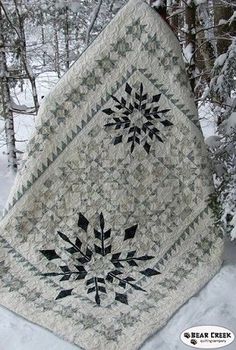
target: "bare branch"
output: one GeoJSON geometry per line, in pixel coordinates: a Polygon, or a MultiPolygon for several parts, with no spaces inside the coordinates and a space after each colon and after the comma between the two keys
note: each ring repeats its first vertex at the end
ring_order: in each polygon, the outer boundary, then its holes
{"type": "Polygon", "coordinates": [[[96,7],[95,8],[92,18],[91,22],[88,28],[86,36],[86,46],[90,45],[89,44],[91,32],[93,28],[100,11],[100,10],[103,0],[99,0],[99,1],[96,7]]]}
{"type": "Polygon", "coordinates": [[[8,22],[12,28],[16,33],[20,41],[21,41],[21,36],[18,30],[14,25],[9,16],[8,12],[3,4],[1,0],[0,1],[0,6],[2,9],[8,22]]]}

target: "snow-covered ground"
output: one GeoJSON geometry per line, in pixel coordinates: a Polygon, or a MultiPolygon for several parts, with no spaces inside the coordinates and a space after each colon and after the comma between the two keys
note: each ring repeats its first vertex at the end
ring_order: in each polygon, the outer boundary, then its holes
{"type": "MultiPolygon", "coordinates": [[[[165,327],[144,344],[141,350],[185,350],[190,348],[180,342],[180,335],[182,331],[193,326],[200,325],[216,325],[225,327],[231,329],[236,334],[236,243],[226,241],[225,260],[221,269],[217,275],[196,295],[187,302],[183,307],[178,310],[165,327]]],[[[74,350],[79,348],[63,341],[48,331],[25,320],[0,306],[0,350],[74,350]]],[[[8,193],[14,180],[13,176],[8,172],[6,158],[4,154],[4,146],[0,150],[0,210],[2,209],[7,198],[8,193]]],[[[16,125],[17,139],[20,141],[28,139],[34,127],[34,117],[20,115],[16,117],[16,125]]],[[[40,92],[40,96],[46,96],[51,86],[56,80],[55,76],[43,74],[38,81],[40,92]]],[[[213,117],[209,120],[209,114],[206,108],[201,111],[203,118],[202,125],[205,136],[208,137],[214,134],[215,130],[213,117]],[[208,115],[208,119],[204,118],[204,113],[208,115]]],[[[30,107],[30,97],[26,95],[24,96],[18,92],[16,93],[19,104],[25,103],[30,107]]],[[[236,341],[228,346],[227,350],[236,350],[236,341]]],[[[18,146],[22,151],[25,146],[25,142],[18,142],[18,146]]]]}

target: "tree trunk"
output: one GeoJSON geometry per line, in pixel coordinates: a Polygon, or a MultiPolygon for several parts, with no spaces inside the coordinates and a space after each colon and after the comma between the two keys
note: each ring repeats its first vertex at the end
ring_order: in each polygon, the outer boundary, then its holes
{"type": "Polygon", "coordinates": [[[186,2],[185,17],[185,19],[187,28],[186,37],[186,42],[185,47],[187,47],[188,46],[192,53],[191,60],[189,64],[190,83],[191,85],[192,90],[194,93],[195,85],[195,80],[196,60],[195,62],[196,56],[196,6],[194,0],[191,0],[188,4],[188,6],[186,2]]]}
{"type": "Polygon", "coordinates": [[[234,20],[231,25],[227,23],[224,25],[219,25],[220,20],[226,20],[226,21],[230,19],[234,12],[233,6],[228,5],[228,7],[225,2],[220,0],[214,0],[214,22],[217,27],[215,30],[215,34],[217,38],[217,47],[218,55],[220,55],[227,52],[229,46],[230,46],[231,42],[230,37],[236,35],[236,21],[234,20]]]}
{"type": "Polygon", "coordinates": [[[1,43],[0,48],[0,60],[1,76],[0,80],[1,94],[2,107],[3,115],[5,122],[5,130],[7,150],[8,160],[8,164],[9,168],[15,172],[17,171],[17,162],[15,138],[14,123],[13,113],[11,110],[11,101],[9,85],[8,73],[6,56],[5,47],[5,42],[3,22],[2,11],[0,6],[0,39],[1,43]]]}
{"type": "Polygon", "coordinates": [[[181,17],[177,14],[173,14],[179,9],[180,4],[180,0],[176,0],[173,5],[172,4],[171,11],[170,24],[177,37],[178,37],[179,33],[179,17],[181,17]]]}
{"type": "Polygon", "coordinates": [[[57,73],[58,78],[62,77],[61,76],[60,62],[59,55],[59,45],[58,34],[57,30],[58,30],[56,14],[55,2],[54,1],[53,23],[53,28],[54,46],[54,68],[57,73]]]}
{"type": "Polygon", "coordinates": [[[15,8],[18,20],[19,33],[21,57],[24,68],[27,76],[31,84],[33,100],[34,102],[35,110],[36,114],[37,114],[39,107],[38,97],[37,92],[35,75],[34,75],[28,62],[27,52],[26,41],[24,25],[24,21],[23,17],[20,12],[17,1],[18,0],[14,0],[15,8]]]}
{"type": "Polygon", "coordinates": [[[70,51],[69,44],[69,19],[68,8],[69,7],[65,6],[65,12],[64,10],[65,18],[64,30],[65,46],[65,55],[66,53],[65,62],[65,66],[67,70],[69,69],[70,65],[70,54],[69,49],[70,51]]]}
{"type": "MultiPolygon", "coordinates": [[[[214,39],[214,34],[213,23],[213,19],[211,14],[212,12],[210,6],[211,6],[209,0],[207,2],[200,4],[197,9],[197,39],[198,49],[196,55],[196,66],[201,74],[201,78],[204,78],[203,81],[209,83],[211,79],[211,72],[214,65],[214,61],[216,57],[216,47],[214,39]]],[[[203,89],[205,88],[203,85],[203,89]]]]}
{"type": "Polygon", "coordinates": [[[77,12],[74,17],[74,22],[76,23],[75,30],[75,37],[76,49],[77,55],[79,54],[80,50],[79,51],[80,47],[79,44],[78,46],[80,32],[80,28],[78,24],[79,20],[79,16],[77,12]]]}
{"type": "Polygon", "coordinates": [[[55,70],[57,73],[59,79],[61,76],[60,68],[59,53],[59,44],[57,30],[55,22],[54,24],[54,45],[55,51],[54,56],[55,60],[54,61],[55,70]]]}
{"type": "Polygon", "coordinates": [[[40,15],[40,20],[41,24],[40,22],[41,28],[41,37],[43,48],[43,65],[45,68],[46,64],[46,58],[45,43],[45,35],[44,20],[43,12],[41,10],[40,15]]]}
{"type": "Polygon", "coordinates": [[[97,6],[96,6],[92,15],[91,23],[90,24],[87,30],[86,39],[86,46],[89,46],[90,38],[91,33],[98,16],[100,11],[103,0],[99,0],[97,6]]]}

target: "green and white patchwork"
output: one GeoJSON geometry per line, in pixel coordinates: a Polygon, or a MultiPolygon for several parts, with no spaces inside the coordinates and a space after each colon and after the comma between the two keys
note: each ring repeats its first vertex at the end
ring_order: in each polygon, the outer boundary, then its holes
{"type": "Polygon", "coordinates": [[[218,270],[222,262],[223,241],[217,230],[209,203],[213,189],[208,157],[186,75],[177,39],[157,13],[142,0],[131,0],[126,5],[59,82],[41,107],[37,123],[37,131],[29,143],[26,157],[10,195],[5,213],[0,224],[0,281],[1,304],[73,343],[88,350],[137,350],[146,339],[163,326],[175,311],[204,285],[218,270]]]}

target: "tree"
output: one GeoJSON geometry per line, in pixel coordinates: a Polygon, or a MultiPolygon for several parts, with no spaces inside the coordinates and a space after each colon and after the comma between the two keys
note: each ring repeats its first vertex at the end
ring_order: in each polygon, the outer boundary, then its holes
{"type": "Polygon", "coordinates": [[[196,6],[194,0],[192,0],[187,3],[186,1],[185,7],[186,5],[185,12],[186,33],[185,52],[188,51],[188,56],[190,51],[189,68],[190,82],[192,90],[193,92],[195,89],[195,84],[196,62],[196,49],[197,45],[196,38],[196,6]]]}
{"type": "Polygon", "coordinates": [[[215,33],[217,41],[217,49],[218,55],[220,55],[226,53],[230,44],[231,40],[231,36],[235,36],[236,34],[236,25],[235,20],[233,16],[234,12],[234,8],[232,2],[228,1],[216,0],[214,0],[214,15],[215,33]],[[232,18],[232,21],[229,20],[232,18]]]}
{"type": "Polygon", "coordinates": [[[16,147],[15,140],[14,121],[13,114],[11,110],[11,100],[9,84],[9,74],[7,65],[6,50],[6,43],[4,35],[4,24],[1,6],[0,8],[0,64],[1,72],[0,76],[1,94],[1,99],[2,113],[5,123],[5,131],[7,150],[8,160],[8,164],[9,168],[15,172],[17,170],[17,166],[16,147]]]}
{"type": "Polygon", "coordinates": [[[86,36],[86,46],[88,46],[90,41],[91,32],[93,28],[100,11],[102,3],[103,0],[98,0],[97,6],[94,9],[94,13],[93,11],[92,16],[90,24],[89,24],[86,36]]]}
{"type": "Polygon", "coordinates": [[[38,111],[39,105],[37,92],[35,76],[31,68],[28,58],[27,50],[27,46],[25,34],[25,29],[24,25],[25,19],[25,12],[22,5],[22,2],[17,0],[13,0],[13,9],[16,20],[16,26],[12,21],[8,12],[4,4],[0,0],[0,5],[5,15],[6,19],[11,27],[16,33],[19,50],[21,61],[24,68],[26,74],[31,84],[34,103],[36,114],[38,111]]]}

